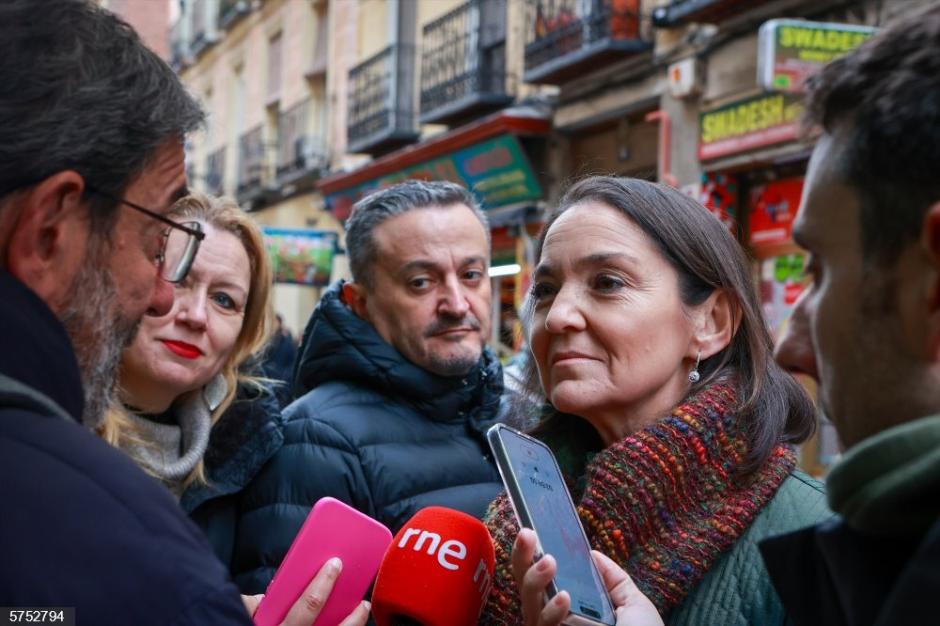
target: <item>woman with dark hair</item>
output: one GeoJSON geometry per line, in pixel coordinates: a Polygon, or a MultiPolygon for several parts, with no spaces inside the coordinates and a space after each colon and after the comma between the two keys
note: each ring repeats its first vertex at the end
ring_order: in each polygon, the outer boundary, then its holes
{"type": "MultiPolygon", "coordinates": [[[[702,206],[672,188],[629,178],[591,177],[572,186],[545,225],[537,245],[535,273],[524,313],[533,365],[527,378],[530,392],[545,399],[540,419],[531,432],[552,447],[564,472],[590,543],[624,569],[669,624],[783,624],[785,615],[756,550],[759,539],[818,522],[829,515],[821,485],[797,470],[793,445],[808,439],[816,425],[813,405],[800,385],[773,362],[771,339],[763,321],[745,254],[726,228],[702,206]]],[[[534,539],[524,532],[511,559],[518,526],[504,493],[491,506],[486,520],[496,542],[498,571],[481,624],[538,623],[543,594],[555,563],[530,567],[534,539]],[[524,580],[521,604],[516,584],[524,580]]],[[[545,624],[566,613],[567,593],[543,610],[545,624]]]]}

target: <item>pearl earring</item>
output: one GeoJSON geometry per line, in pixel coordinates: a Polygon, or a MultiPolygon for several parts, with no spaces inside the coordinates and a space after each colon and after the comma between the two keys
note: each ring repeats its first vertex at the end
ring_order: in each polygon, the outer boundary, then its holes
{"type": "Polygon", "coordinates": [[[693,384],[698,382],[702,378],[698,370],[700,361],[701,354],[699,350],[696,361],[695,365],[688,375],[689,382],[693,384]]]}

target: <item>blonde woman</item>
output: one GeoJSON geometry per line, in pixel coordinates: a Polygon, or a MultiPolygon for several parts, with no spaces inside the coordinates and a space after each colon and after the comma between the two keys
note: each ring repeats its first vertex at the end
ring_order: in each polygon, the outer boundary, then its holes
{"type": "Polygon", "coordinates": [[[195,195],[180,200],[174,209],[175,220],[199,222],[206,234],[188,277],[176,286],[173,308],[164,317],[145,316],[135,341],[124,351],[119,377],[121,406],[113,409],[102,427],[103,438],[127,452],[141,467],[164,483],[180,500],[182,506],[206,532],[219,558],[230,566],[235,526],[234,512],[237,495],[282,443],[279,408],[267,385],[251,375],[252,356],[265,345],[274,319],[269,304],[271,270],[259,227],[233,200],[195,195]]]}
{"type": "MultiPolygon", "coordinates": [[[[119,378],[121,405],[110,412],[100,432],[106,440],[127,452],[141,467],[160,480],[181,499],[182,506],[204,530],[223,564],[231,565],[238,495],[283,441],[277,402],[263,381],[250,375],[250,359],[266,344],[273,320],[270,304],[271,271],[259,226],[230,199],[193,195],[180,200],[172,211],[176,220],[198,222],[206,234],[189,274],[175,286],[174,303],[168,315],[144,317],[135,340],[123,353],[119,378]]],[[[306,592],[327,596],[342,564],[323,568],[306,592]]],[[[342,626],[363,626],[370,606],[363,601],[344,622],[342,626]]],[[[316,615],[301,598],[291,613],[309,623],[316,615]]],[[[250,614],[256,610],[260,596],[245,596],[244,601],[250,614]]]]}

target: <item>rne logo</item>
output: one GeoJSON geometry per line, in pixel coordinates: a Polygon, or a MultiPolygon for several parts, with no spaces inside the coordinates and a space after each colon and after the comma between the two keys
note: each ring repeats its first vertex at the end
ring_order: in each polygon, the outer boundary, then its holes
{"type": "MultiPolygon", "coordinates": [[[[441,567],[451,571],[456,571],[460,568],[459,561],[464,561],[467,556],[467,548],[462,542],[453,539],[442,542],[442,537],[436,533],[416,528],[407,528],[396,546],[400,549],[407,549],[410,539],[415,538],[410,548],[417,552],[425,550],[430,557],[436,554],[437,560],[441,567]]],[[[472,582],[476,584],[478,592],[485,597],[491,587],[492,581],[485,562],[481,558],[472,577],[472,582]]]]}

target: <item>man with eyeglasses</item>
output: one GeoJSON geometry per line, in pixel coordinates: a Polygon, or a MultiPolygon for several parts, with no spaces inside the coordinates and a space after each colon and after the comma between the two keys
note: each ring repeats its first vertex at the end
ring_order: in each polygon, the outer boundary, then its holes
{"type": "MultiPolygon", "coordinates": [[[[182,140],[203,121],[203,113],[167,65],[146,48],[127,24],[87,0],[3,0],[0,4],[0,475],[3,485],[0,532],[0,624],[43,618],[44,622],[107,625],[251,624],[245,606],[258,601],[243,601],[198,529],[186,518],[168,491],[92,432],[111,402],[121,350],[133,339],[143,314],[164,315],[171,309],[174,283],[186,277],[204,235],[196,223],[178,224],[167,215],[174,201],[187,193],[182,140]]],[[[317,577],[285,622],[308,625],[316,616],[315,604],[329,592],[335,570],[317,577]]]]}

